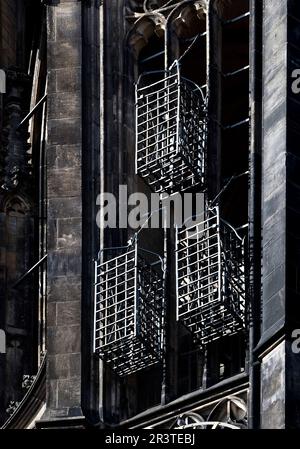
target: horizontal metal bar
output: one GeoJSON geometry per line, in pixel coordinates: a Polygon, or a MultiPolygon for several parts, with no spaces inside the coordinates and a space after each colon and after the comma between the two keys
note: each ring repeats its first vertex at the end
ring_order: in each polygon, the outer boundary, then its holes
{"type": "MultiPolygon", "coordinates": [[[[110,323],[104,323],[106,324],[102,323],[106,321],[109,319],[109,315],[100,319],[96,320],[96,323],[100,323],[98,329],[95,329],[101,332],[105,332],[106,337],[107,336],[113,334],[120,331],[120,330],[128,328],[133,326],[133,322],[131,321],[134,316],[134,313],[130,314],[132,315],[121,317],[123,318],[116,319],[110,323]],[[116,329],[114,329],[106,331],[107,330],[104,330],[108,328],[116,326],[116,329]],[[121,327],[117,327],[119,323],[123,323],[121,327]],[[126,321],[125,323],[123,322],[126,321]]],[[[110,315],[111,318],[111,316],[115,316],[118,314],[116,313],[110,315]]]]}
{"type": "Polygon", "coordinates": [[[249,224],[247,223],[241,226],[236,228],[236,231],[241,231],[239,230],[247,229],[249,226],[249,224]]]}
{"type": "MultiPolygon", "coordinates": [[[[193,256],[195,256],[198,254],[199,250],[200,252],[204,251],[206,252],[218,246],[219,242],[218,242],[214,244],[210,244],[208,247],[201,250],[198,249],[194,252],[189,254],[185,254],[181,257],[179,257],[183,251],[188,251],[188,249],[182,250],[178,250],[178,262],[188,259],[193,256]]],[[[210,258],[214,258],[218,256],[218,252],[217,251],[213,254],[210,254],[210,258]]],[[[203,262],[204,259],[199,259],[199,261],[203,262]]],[[[188,265],[192,264],[191,263],[192,262],[188,262],[188,265]]],[[[193,264],[197,262],[198,261],[196,261],[192,263],[193,264]]],[[[181,268],[185,267],[186,265],[183,266],[183,267],[179,267],[181,268]]]]}
{"type": "MultiPolygon", "coordinates": [[[[155,121],[167,114],[171,114],[173,112],[178,110],[178,106],[174,106],[176,107],[168,108],[167,110],[160,113],[151,117],[147,117],[149,118],[143,122],[139,122],[137,123],[137,127],[143,126],[147,123],[155,121]]],[[[167,121],[172,120],[176,120],[177,116],[177,112],[174,116],[170,117],[167,118],[167,121]]],[[[146,128],[138,132],[138,134],[140,134],[148,132],[150,128],[146,128]]],[[[149,115],[150,112],[153,112],[151,111],[146,111],[137,118],[139,118],[143,116],[144,115],[149,115]]],[[[155,124],[155,128],[156,128],[165,122],[159,121],[161,122],[159,122],[155,124]]],[[[159,105],[158,107],[154,109],[156,110],[160,109],[159,105]]],[[[172,102],[177,101],[177,97],[176,99],[172,102]]],[[[169,104],[170,106],[171,102],[171,100],[169,104]]],[[[165,131],[166,130],[162,131],[165,132],[165,131]]]]}
{"type": "MultiPolygon", "coordinates": [[[[128,320],[134,317],[134,310],[130,310],[130,309],[134,309],[134,304],[132,304],[132,305],[124,309],[118,311],[114,311],[114,312],[110,314],[105,314],[102,318],[98,318],[94,321],[97,323],[101,323],[104,321],[106,321],[112,317],[116,317],[119,313],[124,313],[125,315],[124,317],[114,321],[106,326],[112,325],[117,322],[123,320],[128,320]]],[[[99,313],[103,313],[108,310],[107,309],[111,307],[115,307],[116,306],[110,306],[110,307],[106,307],[100,310],[97,310],[97,314],[99,313]]],[[[105,327],[105,326],[101,326],[101,328],[105,327]]],[[[98,331],[100,328],[99,326],[98,331]]],[[[116,304],[119,305],[119,304],[120,303],[116,304]]]]}
{"type": "MultiPolygon", "coordinates": [[[[152,126],[146,128],[141,131],[138,131],[138,134],[149,134],[150,131],[157,128],[162,126],[165,124],[170,122],[171,120],[176,121],[177,117],[177,113],[175,112],[174,116],[170,117],[168,117],[164,120],[160,120],[159,123],[155,124],[152,126]]],[[[137,123],[137,127],[142,126],[143,126],[147,123],[154,121],[158,119],[158,117],[166,115],[172,113],[173,111],[177,111],[177,107],[174,108],[167,111],[165,111],[161,114],[152,118],[151,118],[146,122],[144,122],[141,124],[137,123]]],[[[170,126],[167,127],[162,130],[159,130],[155,133],[151,135],[151,134],[146,138],[147,139],[152,138],[162,133],[166,133],[169,128],[170,130],[170,126]]],[[[146,139],[139,140],[138,139],[138,143],[139,143],[146,139]]],[[[175,125],[170,125],[173,126],[175,125]]]]}
{"type": "Polygon", "coordinates": [[[170,104],[178,102],[178,98],[177,96],[172,99],[167,100],[162,103],[161,99],[156,99],[145,104],[137,107],[137,114],[136,116],[137,120],[141,120],[141,117],[144,117],[145,115],[149,115],[152,120],[161,115],[160,109],[161,111],[162,109],[164,113],[166,113],[168,108],[170,108],[170,104]],[[138,113],[142,110],[146,110],[144,112],[138,113]],[[156,104],[152,106],[153,102],[154,103],[156,104]],[[149,105],[151,105],[151,108],[149,108],[149,105]],[[156,111],[160,111],[157,114],[156,111]]]}
{"type": "Polygon", "coordinates": [[[245,66],[241,68],[231,72],[223,73],[222,72],[223,77],[230,77],[238,74],[242,72],[246,71],[250,69],[250,65],[246,65],[248,66],[245,66]]]}
{"type": "MultiPolygon", "coordinates": [[[[195,39],[195,37],[191,38],[187,38],[182,40],[184,43],[187,42],[193,42],[195,39]]],[[[202,33],[199,33],[197,36],[197,38],[206,36],[209,33],[206,31],[202,33]]]]}
{"type": "MultiPolygon", "coordinates": [[[[96,283],[96,285],[100,285],[106,282],[108,282],[121,276],[125,275],[125,273],[129,274],[130,273],[135,269],[135,264],[134,266],[135,260],[132,258],[127,261],[121,262],[119,260],[118,264],[112,267],[108,267],[97,275],[97,279],[98,277],[102,278],[105,277],[105,280],[102,280],[96,283]],[[125,266],[131,264],[131,266],[126,270],[125,268],[123,272],[118,272],[116,271],[121,269],[120,268],[125,266]],[[112,272],[113,271],[116,273],[110,277],[107,276],[107,272],[108,273],[112,272]]],[[[114,258],[113,261],[115,260],[114,258]]]]}
{"type": "Polygon", "coordinates": [[[165,53],[164,49],[163,51],[161,51],[157,53],[155,53],[155,54],[140,61],[140,63],[144,63],[156,58],[164,54],[165,53]]]}
{"type": "Polygon", "coordinates": [[[222,23],[223,25],[227,25],[230,24],[235,23],[244,19],[248,17],[250,17],[250,12],[247,12],[243,14],[236,17],[232,19],[227,20],[223,20],[222,23]]]}
{"type": "MultiPolygon", "coordinates": [[[[133,336],[133,332],[131,330],[129,333],[125,333],[125,335],[121,337],[115,338],[117,339],[112,339],[112,341],[108,342],[105,340],[107,340],[106,336],[103,336],[95,337],[95,341],[100,340],[101,348],[103,348],[106,346],[110,346],[108,345],[114,344],[119,341],[122,341],[124,338],[133,336]],[[103,340],[106,341],[106,343],[102,343],[103,340]]],[[[122,329],[127,329],[126,327],[122,329]]],[[[100,331],[99,329],[98,332],[100,331]]]]}
{"type": "Polygon", "coordinates": [[[23,126],[27,121],[31,120],[30,119],[34,114],[39,107],[41,105],[45,102],[47,98],[47,94],[45,94],[38,102],[25,118],[23,119],[17,127],[18,130],[21,126],[23,126]]]}
{"type": "MultiPolygon", "coordinates": [[[[178,276],[178,282],[194,276],[202,271],[206,270],[210,270],[215,267],[219,265],[219,263],[218,261],[201,268],[199,268],[193,271],[192,271],[180,276],[178,276]]],[[[181,267],[178,269],[179,273],[179,275],[182,270],[188,270],[188,266],[189,267],[196,264],[201,263],[201,261],[196,261],[196,262],[185,265],[183,269],[183,267],[181,267]]],[[[205,279],[206,276],[202,277],[199,277],[197,278],[199,282],[203,279],[205,279]]],[[[217,272],[213,272],[208,275],[215,275],[216,273],[217,272]]],[[[218,254],[215,255],[218,256],[218,254]]]]}
{"type": "MultiPolygon", "coordinates": [[[[219,231],[219,227],[215,221],[213,224],[209,224],[209,220],[205,222],[199,223],[192,225],[188,228],[181,230],[183,231],[178,231],[178,235],[181,236],[180,243],[183,244],[184,242],[189,246],[191,246],[200,241],[204,242],[211,238],[216,237],[219,231]],[[189,244],[190,240],[195,239],[193,238],[197,237],[198,241],[193,243],[194,244],[189,244]],[[206,235],[209,231],[214,230],[215,228],[215,233],[207,236],[206,235]],[[207,224],[207,226],[202,229],[200,228],[205,224],[207,224]],[[193,232],[192,234],[190,233],[193,232]],[[188,234],[190,235],[185,235],[188,234]]],[[[215,217],[211,218],[215,220],[215,217]]]]}
{"type": "MultiPolygon", "coordinates": [[[[167,130],[163,132],[167,135],[163,138],[164,139],[159,139],[155,142],[154,143],[149,145],[148,148],[161,142],[167,140],[171,138],[176,137],[177,133],[178,132],[174,132],[171,136],[166,134],[168,134],[168,132],[175,127],[177,130],[177,123],[175,123],[170,126],[168,126],[167,130]]],[[[145,142],[151,138],[155,138],[155,134],[154,136],[144,138],[137,142],[138,146],[139,145],[144,142],[145,142]]],[[[157,136],[163,133],[160,132],[156,134],[157,136]]],[[[165,121],[168,122],[168,121],[169,120],[165,121]]]]}
{"type": "MultiPolygon", "coordinates": [[[[179,298],[183,296],[192,295],[197,292],[202,290],[206,290],[215,285],[218,283],[218,271],[214,271],[216,272],[210,273],[207,275],[189,282],[188,284],[178,286],[178,292],[181,288],[181,290],[185,288],[187,289],[186,293],[179,294],[179,298]],[[207,284],[201,286],[201,287],[190,289],[190,286],[200,283],[206,280],[207,280],[207,284]],[[208,281],[209,278],[213,278],[212,280],[208,281]]],[[[205,294],[204,296],[200,295],[202,296],[194,300],[188,302],[191,303],[197,301],[206,296],[205,294]]],[[[211,291],[208,295],[212,294],[212,292],[211,291]]]]}
{"type": "MultiPolygon", "coordinates": [[[[118,262],[119,264],[119,259],[124,258],[126,258],[126,262],[125,260],[123,263],[127,262],[134,261],[134,257],[131,258],[133,259],[127,260],[127,258],[132,255],[134,256],[134,250],[130,250],[130,251],[124,253],[111,259],[104,262],[99,262],[99,264],[97,264],[97,268],[99,269],[103,269],[103,271],[109,270],[109,271],[113,268],[105,268],[105,266],[109,264],[118,262]]],[[[109,248],[104,250],[110,251],[115,249],[113,248],[109,248]]],[[[120,249],[124,249],[129,247],[123,247],[120,249]]]]}
{"type": "MultiPolygon", "coordinates": [[[[158,106],[163,107],[164,104],[167,104],[167,100],[169,97],[169,95],[166,91],[165,94],[158,97],[155,95],[159,92],[154,92],[150,95],[144,96],[141,98],[139,98],[135,105],[136,105],[137,111],[141,109],[147,109],[147,112],[151,112],[156,110],[158,106]],[[148,97],[150,96],[155,96],[155,98],[149,101],[148,97]],[[149,106],[153,106],[152,105],[154,106],[150,108],[149,106]]],[[[137,114],[137,118],[145,114],[143,113],[141,114],[137,114]]],[[[166,89],[162,89],[163,91],[166,89]]],[[[177,100],[177,96],[175,99],[177,100]]]]}
{"type": "MultiPolygon", "coordinates": [[[[209,301],[202,305],[197,307],[197,309],[190,309],[184,312],[179,312],[179,318],[181,319],[185,319],[184,317],[192,312],[195,312],[191,318],[194,318],[199,315],[205,314],[208,310],[214,308],[212,307],[217,307],[219,310],[220,300],[219,295],[217,298],[211,301],[209,301]]],[[[192,302],[199,301],[199,299],[187,302],[179,306],[181,308],[185,307],[192,302]]],[[[198,325],[201,323],[194,323],[194,325],[198,325]]],[[[211,293],[207,295],[206,296],[206,297],[210,295],[211,295],[211,293]]],[[[216,314],[219,313],[217,310],[216,314]]]]}
{"type": "MultiPolygon", "coordinates": [[[[216,222],[216,217],[214,216],[202,222],[193,224],[189,227],[182,230],[178,230],[178,233],[181,237],[182,233],[183,235],[189,232],[193,232],[193,234],[183,238],[181,238],[181,242],[185,241],[189,241],[191,239],[195,236],[207,233],[210,230],[215,228],[216,230],[215,235],[217,235],[219,228],[218,224],[216,222]],[[209,224],[209,222],[214,220],[215,222],[211,224],[209,224]],[[204,225],[207,224],[206,228],[204,225]],[[200,228],[203,226],[203,229],[200,228]]],[[[213,235],[212,235],[208,237],[213,237],[213,235]]]]}
{"type": "MultiPolygon", "coordinates": [[[[164,158],[168,158],[168,162],[171,157],[173,157],[172,166],[177,162],[182,162],[173,158],[176,158],[177,152],[176,146],[173,142],[162,147],[158,150],[149,150],[155,145],[153,144],[146,146],[148,147],[144,147],[138,151],[138,163],[143,163],[143,165],[138,167],[138,171],[141,172],[147,168],[151,168],[151,166],[156,165],[158,161],[164,158]],[[156,156],[151,161],[149,160],[152,156],[156,156]],[[147,154],[140,155],[139,153],[145,153],[147,154]],[[171,150],[171,147],[175,148],[171,150]]],[[[153,172],[161,171],[163,167],[159,167],[153,172]]],[[[168,139],[167,137],[163,139],[158,143],[161,143],[168,139]]],[[[174,134],[168,138],[173,138],[175,134],[174,134]]],[[[164,170],[166,167],[164,164],[164,170]]],[[[169,166],[171,163],[169,161],[169,166]]]]}
{"type": "MultiPolygon", "coordinates": [[[[151,87],[156,86],[161,83],[162,84],[172,79],[174,79],[178,80],[178,74],[174,74],[176,75],[171,75],[160,80],[143,87],[138,88],[138,92],[143,91],[150,88],[151,87]]],[[[174,81],[174,85],[176,84],[174,81]]],[[[167,87],[169,87],[168,84],[167,87]]],[[[157,91],[153,92],[154,93],[157,91]]]]}
{"type": "Polygon", "coordinates": [[[42,259],[41,259],[33,266],[20,278],[19,279],[12,287],[13,288],[17,287],[21,282],[37,268],[45,261],[48,255],[47,253],[42,259]]]}
{"type": "MultiPolygon", "coordinates": [[[[128,292],[128,296],[125,299],[117,301],[113,304],[104,306],[107,307],[113,307],[124,302],[128,301],[132,299],[133,298],[129,296],[132,294],[130,290],[134,290],[134,286],[130,287],[128,287],[128,289],[123,290],[117,293],[115,291],[112,295],[104,297],[103,299],[97,299],[97,303],[101,304],[105,303],[110,300],[121,294],[128,292]]],[[[96,296],[102,295],[106,292],[110,290],[114,290],[121,285],[128,283],[128,281],[124,281],[122,282],[116,282],[113,287],[103,290],[101,289],[98,293],[97,291],[96,296]]],[[[134,281],[133,277],[130,281],[134,281]]]]}
{"type": "Polygon", "coordinates": [[[250,119],[248,118],[246,119],[245,119],[232,125],[228,125],[221,127],[225,130],[229,129],[233,129],[247,123],[249,123],[250,119]]]}

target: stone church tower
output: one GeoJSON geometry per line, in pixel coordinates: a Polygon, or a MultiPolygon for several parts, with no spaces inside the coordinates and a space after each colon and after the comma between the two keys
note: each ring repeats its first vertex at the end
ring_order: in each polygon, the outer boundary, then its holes
{"type": "MultiPolygon", "coordinates": [[[[295,339],[300,336],[299,245],[299,175],[300,96],[294,84],[300,70],[300,8],[297,0],[88,0],[0,0],[0,339],[0,425],[4,428],[123,428],[180,429],[196,426],[200,428],[300,428],[300,357],[295,339]],[[201,223],[176,227],[137,230],[120,224],[127,197],[141,192],[149,199],[156,192],[160,212],[166,195],[196,196],[201,208],[201,223]],[[106,192],[116,197],[118,227],[98,227],[102,218],[100,196],[106,192]],[[125,197],[120,192],[120,186],[126,186],[125,197]]],[[[171,224],[175,221],[175,200],[169,209],[171,224]]]]}

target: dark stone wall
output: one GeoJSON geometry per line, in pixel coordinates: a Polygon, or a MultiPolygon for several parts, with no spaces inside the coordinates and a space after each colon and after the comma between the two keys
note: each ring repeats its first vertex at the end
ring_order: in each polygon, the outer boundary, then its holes
{"type": "MultiPolygon", "coordinates": [[[[29,54],[34,45],[39,46],[43,6],[33,0],[24,1],[18,0],[2,0],[0,4],[0,68],[6,72],[6,93],[0,96],[0,240],[0,328],[6,331],[6,354],[0,355],[0,423],[6,420],[17,404],[24,397],[26,390],[22,385],[24,375],[36,375],[39,355],[38,340],[39,325],[38,318],[39,292],[37,278],[32,274],[16,286],[16,282],[29,270],[38,259],[36,251],[37,241],[35,232],[38,213],[35,188],[36,148],[33,143],[34,137],[40,143],[40,135],[37,131],[29,140],[28,123],[21,127],[17,128],[30,110],[30,101],[34,102],[32,71],[29,71],[29,54]]],[[[35,50],[32,54],[32,66],[35,61],[35,50]]]]}
{"type": "MultiPolygon", "coordinates": [[[[287,286],[286,281],[287,252],[286,239],[286,198],[287,194],[286,169],[287,119],[286,115],[287,107],[287,12],[288,0],[275,3],[269,0],[265,0],[263,14],[263,92],[263,116],[262,127],[263,131],[262,154],[262,249],[263,253],[262,264],[262,336],[260,344],[271,346],[271,342],[279,332],[283,333],[286,319],[287,286]]],[[[285,428],[285,399],[286,395],[285,374],[285,345],[284,341],[262,356],[261,363],[261,414],[260,427],[265,428],[285,428]]]]}
{"type": "Polygon", "coordinates": [[[0,66],[5,67],[16,64],[17,37],[17,28],[16,24],[17,12],[17,6],[15,0],[2,0],[0,3],[0,21],[1,25],[0,30],[0,66]]]}
{"type": "Polygon", "coordinates": [[[263,229],[263,261],[262,265],[263,299],[263,339],[276,332],[284,324],[285,314],[286,254],[286,167],[286,113],[287,101],[286,97],[287,59],[287,51],[286,42],[287,24],[286,1],[275,3],[269,0],[265,0],[264,9],[263,37],[264,41],[263,68],[263,199],[262,219],[263,229]]]}
{"type": "Polygon", "coordinates": [[[259,346],[264,347],[261,369],[261,427],[266,428],[291,428],[299,426],[300,408],[299,379],[300,360],[299,355],[293,353],[291,347],[291,335],[293,330],[299,328],[300,306],[299,275],[299,264],[300,248],[299,244],[300,206],[298,199],[300,190],[299,171],[299,150],[298,145],[300,129],[300,96],[292,92],[292,71],[300,68],[300,38],[299,34],[300,14],[298,1],[288,0],[275,4],[272,0],[264,0],[264,25],[263,29],[264,47],[263,82],[263,205],[262,209],[263,219],[263,261],[262,266],[263,276],[262,281],[263,295],[262,338],[259,346]]]}
{"type": "Polygon", "coordinates": [[[21,288],[13,288],[14,284],[32,264],[33,230],[33,218],[32,211],[22,199],[17,197],[13,197],[5,202],[4,207],[0,209],[0,297],[0,328],[6,331],[6,353],[0,355],[0,423],[8,418],[7,410],[11,401],[20,402],[25,393],[22,389],[23,374],[36,374],[36,358],[37,354],[34,350],[34,320],[33,291],[30,278],[23,282],[21,288]]]}
{"type": "Polygon", "coordinates": [[[66,416],[81,416],[81,313],[82,261],[82,179],[81,172],[82,156],[81,93],[81,2],[73,0],[48,7],[48,73],[49,77],[48,100],[47,171],[48,197],[48,285],[47,336],[48,356],[47,379],[47,416],[51,418],[66,416]]]}
{"type": "Polygon", "coordinates": [[[300,127],[300,94],[294,93],[292,89],[292,84],[295,79],[292,76],[294,69],[300,69],[300,10],[299,3],[294,1],[290,1],[288,11],[288,29],[287,38],[288,42],[287,49],[288,54],[287,75],[287,151],[286,160],[287,182],[287,264],[288,303],[287,305],[288,311],[288,325],[291,330],[300,327],[300,225],[300,180],[299,176],[300,164],[300,151],[299,147],[300,127]]]}
{"type": "Polygon", "coordinates": [[[300,69],[300,3],[294,0],[290,0],[288,4],[288,15],[287,50],[288,54],[287,75],[287,156],[286,160],[287,182],[287,219],[286,223],[287,229],[287,307],[286,311],[287,317],[286,321],[287,327],[286,350],[286,386],[287,390],[286,409],[286,417],[287,427],[292,428],[299,428],[300,422],[300,355],[292,352],[292,340],[291,336],[294,329],[300,329],[300,208],[300,179],[299,175],[300,171],[300,150],[299,146],[300,128],[300,94],[294,93],[292,89],[292,84],[294,80],[292,76],[294,69],[300,69]]]}
{"type": "Polygon", "coordinates": [[[286,388],[285,379],[286,374],[285,359],[285,342],[283,341],[272,351],[264,357],[261,367],[261,395],[262,399],[261,410],[261,429],[281,429],[285,428],[286,417],[285,414],[285,392],[286,388]]]}

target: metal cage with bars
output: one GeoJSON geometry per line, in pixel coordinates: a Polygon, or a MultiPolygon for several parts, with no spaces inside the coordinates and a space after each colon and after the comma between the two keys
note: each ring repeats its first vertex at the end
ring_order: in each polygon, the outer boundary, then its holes
{"type": "Polygon", "coordinates": [[[246,291],[245,268],[245,250],[244,239],[240,237],[233,227],[226,222],[220,219],[218,206],[207,210],[203,221],[195,223],[188,227],[176,230],[177,298],[177,320],[182,322],[192,333],[195,339],[203,346],[224,336],[234,334],[244,329],[246,322],[246,291]]]}
{"type": "Polygon", "coordinates": [[[94,350],[112,370],[122,377],[160,362],[162,358],[163,348],[164,291],[164,261],[160,256],[152,252],[138,247],[137,240],[128,247],[112,248],[101,252],[99,258],[95,263],[94,344],[94,350]]]}
{"type": "Polygon", "coordinates": [[[144,79],[152,73],[146,73],[141,75],[136,85],[136,171],[152,188],[156,192],[169,192],[184,191],[196,185],[204,190],[205,184],[205,175],[207,136],[207,104],[206,97],[202,89],[193,82],[181,76],[178,62],[166,73],[163,78],[149,84],[145,84],[144,79]]]}

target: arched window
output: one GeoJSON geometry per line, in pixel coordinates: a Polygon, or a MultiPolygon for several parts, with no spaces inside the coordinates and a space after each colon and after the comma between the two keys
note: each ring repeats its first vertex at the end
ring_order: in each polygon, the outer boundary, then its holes
{"type": "Polygon", "coordinates": [[[4,210],[6,215],[12,217],[22,217],[26,215],[30,209],[29,205],[20,197],[18,196],[14,196],[10,198],[9,198],[5,204],[4,210]]]}

